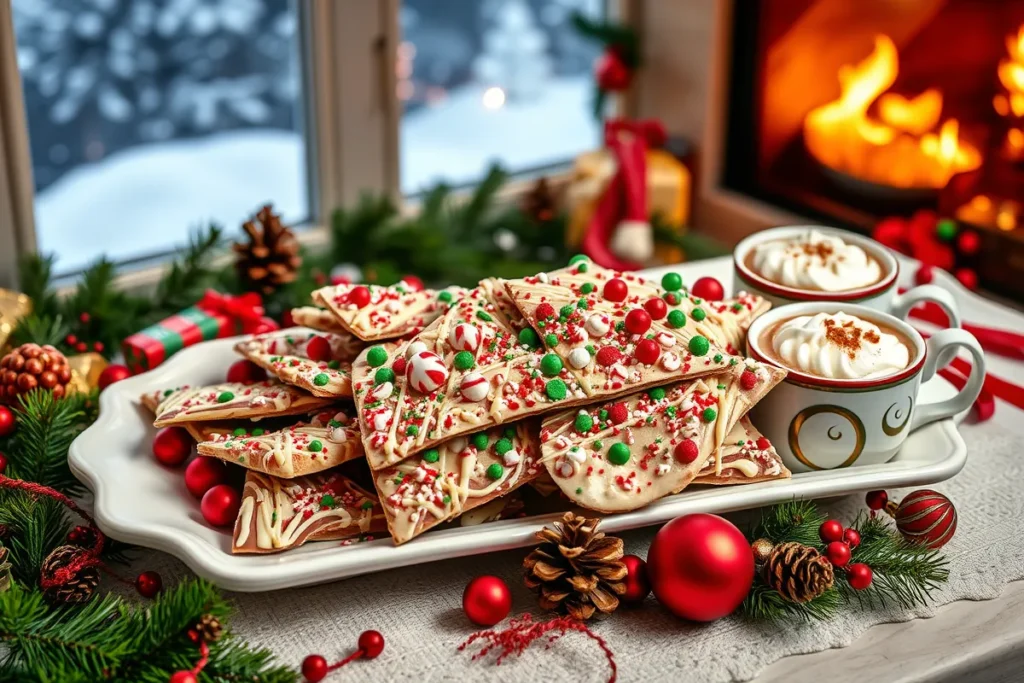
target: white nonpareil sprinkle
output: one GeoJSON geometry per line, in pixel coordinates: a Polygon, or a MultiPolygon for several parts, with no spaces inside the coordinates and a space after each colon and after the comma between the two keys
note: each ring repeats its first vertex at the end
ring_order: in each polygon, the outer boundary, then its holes
{"type": "Polygon", "coordinates": [[[663,476],[668,473],[670,469],[670,465],[665,463],[661,463],[655,468],[655,472],[657,476],[663,476]]]}
{"type": "Polygon", "coordinates": [[[514,449],[513,449],[506,452],[503,457],[503,462],[506,467],[514,467],[521,461],[521,457],[518,452],[514,449]]]}

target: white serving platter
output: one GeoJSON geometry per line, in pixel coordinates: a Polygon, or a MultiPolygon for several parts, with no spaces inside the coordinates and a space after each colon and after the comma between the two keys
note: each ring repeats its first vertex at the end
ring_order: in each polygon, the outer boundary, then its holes
{"type": "MultiPolygon", "coordinates": [[[[408,565],[532,545],[535,532],[559,516],[551,514],[432,531],[399,547],[388,537],[345,546],[335,542],[314,543],[275,555],[232,555],[230,531],[211,528],[204,522],[196,500],[185,490],[182,472],[160,467],[150,453],[155,430],[137,398],[145,392],[183,384],[201,384],[222,381],[228,365],[237,358],[231,348],[238,339],[221,339],[185,349],[154,370],[114,384],[100,395],[100,418],[73,442],[68,456],[72,472],[94,492],[94,515],[101,530],[115,539],[164,551],[179,558],[198,574],[229,590],[256,592],[315,584],[408,565]]],[[[792,479],[740,486],[695,488],[661,500],[638,511],[606,516],[602,527],[607,533],[662,523],[677,516],[695,512],[720,513],[763,506],[797,498],[826,498],[874,489],[931,484],[954,476],[966,463],[967,448],[952,420],[943,420],[912,433],[896,458],[885,464],[795,475],[792,479]]],[[[723,258],[678,267],[688,282],[700,275],[714,275],[724,282],[731,282],[731,262],[723,258]]],[[[922,387],[921,402],[933,402],[952,396],[957,390],[938,377],[922,387]]]]}

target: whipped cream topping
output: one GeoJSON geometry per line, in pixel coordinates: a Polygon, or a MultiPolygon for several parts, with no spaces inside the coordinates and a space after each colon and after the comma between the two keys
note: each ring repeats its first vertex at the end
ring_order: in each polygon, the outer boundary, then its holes
{"type": "Polygon", "coordinates": [[[753,250],[751,266],[762,277],[778,284],[795,288],[833,292],[865,287],[880,281],[883,275],[880,264],[859,246],[845,242],[842,238],[815,230],[810,230],[792,238],[766,242],[756,246],[753,250]]]}
{"type": "Polygon", "coordinates": [[[771,339],[774,352],[784,364],[796,370],[830,379],[867,379],[885,376],[905,369],[910,363],[910,350],[900,338],[884,331],[869,321],[840,312],[835,314],[820,313],[813,316],[799,316],[782,323],[775,331],[771,339]]]}

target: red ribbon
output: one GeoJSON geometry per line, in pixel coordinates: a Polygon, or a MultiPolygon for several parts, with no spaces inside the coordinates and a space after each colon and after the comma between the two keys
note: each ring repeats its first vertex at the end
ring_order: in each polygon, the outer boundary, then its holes
{"type": "Polygon", "coordinates": [[[649,148],[659,148],[664,146],[667,141],[667,132],[663,123],[657,119],[632,120],[621,118],[607,119],[604,128],[604,136],[605,146],[611,146],[613,141],[617,139],[622,132],[630,133],[644,140],[649,148]]]}
{"type": "Polygon", "coordinates": [[[245,333],[255,333],[264,326],[264,312],[261,296],[255,292],[250,292],[237,296],[227,295],[211,290],[207,290],[202,299],[198,302],[197,307],[210,315],[221,315],[237,322],[245,333]]]}

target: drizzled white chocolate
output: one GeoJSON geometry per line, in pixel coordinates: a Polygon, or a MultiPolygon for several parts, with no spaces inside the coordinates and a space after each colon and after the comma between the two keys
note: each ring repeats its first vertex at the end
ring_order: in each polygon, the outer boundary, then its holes
{"type": "Polygon", "coordinates": [[[428,290],[414,290],[404,281],[391,286],[345,284],[321,288],[313,292],[313,298],[316,303],[330,310],[343,327],[362,340],[371,341],[395,338],[413,334],[424,328],[441,315],[453,303],[465,294],[467,290],[457,287],[450,287],[440,291],[428,290]],[[351,296],[355,290],[369,290],[368,303],[354,302],[351,296]]]}
{"type": "Polygon", "coordinates": [[[210,386],[165,390],[163,399],[157,407],[154,425],[158,427],[188,422],[242,418],[258,419],[265,417],[300,414],[312,412],[329,404],[331,400],[313,396],[295,387],[273,380],[250,384],[238,383],[224,383],[210,386]]]}
{"type": "Polygon", "coordinates": [[[790,238],[765,242],[753,247],[751,262],[753,270],[763,277],[778,284],[800,289],[835,292],[865,287],[880,281],[884,274],[878,261],[870,256],[863,248],[855,244],[845,242],[841,237],[812,229],[790,238]]]}
{"type": "Polygon", "coordinates": [[[700,472],[692,483],[708,485],[723,485],[749,483],[782,478],[789,478],[791,474],[770,442],[753,426],[748,417],[744,416],[732,429],[719,449],[718,458],[721,464],[721,474],[715,474],[715,460],[710,461],[700,472]]]}
{"type": "MultiPolygon", "coordinates": [[[[292,319],[296,325],[324,332],[350,335],[330,310],[313,306],[304,306],[291,309],[292,319]]],[[[352,357],[358,354],[358,350],[352,357]]]]}
{"type": "Polygon", "coordinates": [[[327,397],[351,397],[351,363],[364,346],[361,340],[346,332],[340,334],[320,332],[299,328],[292,328],[256,336],[236,344],[235,349],[241,355],[287,383],[298,386],[316,396],[327,397]],[[311,344],[323,347],[325,343],[328,350],[324,357],[310,358],[309,348],[311,344]]]}
{"type": "Polygon", "coordinates": [[[770,341],[774,353],[783,364],[795,370],[830,379],[868,379],[886,376],[904,369],[910,365],[910,350],[899,337],[882,330],[872,322],[840,312],[835,314],[820,313],[813,316],[799,316],[783,322],[771,332],[770,341]]]}

